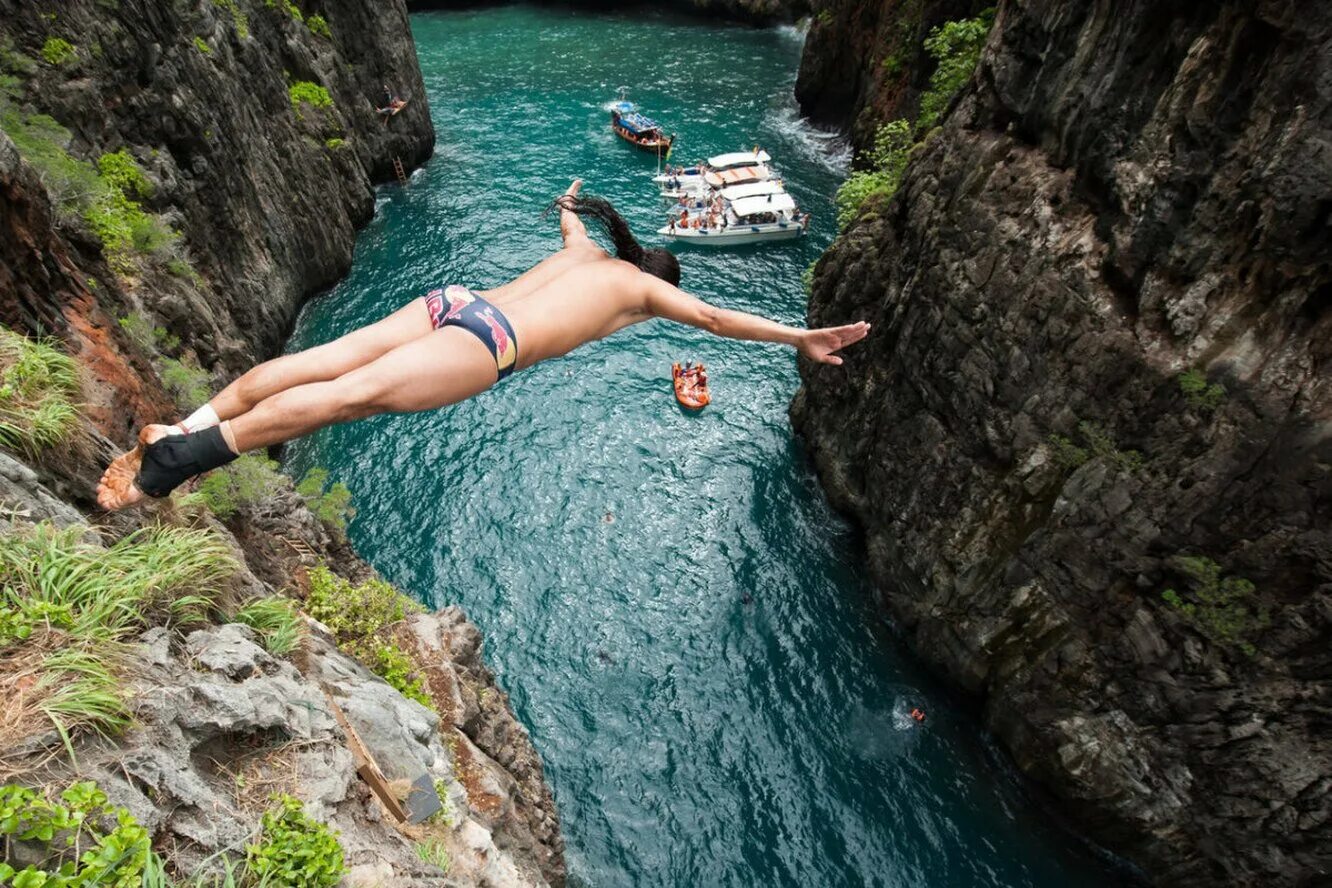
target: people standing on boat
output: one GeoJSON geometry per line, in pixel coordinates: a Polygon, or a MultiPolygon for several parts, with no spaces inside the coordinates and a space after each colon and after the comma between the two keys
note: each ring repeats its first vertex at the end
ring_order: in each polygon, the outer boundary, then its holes
{"type": "Polygon", "coordinates": [[[97,500],[105,509],[121,509],[151,497],[163,497],[189,479],[230,462],[243,452],[264,449],[331,425],[388,412],[413,412],[440,408],[474,397],[513,373],[640,322],[660,318],[691,325],[723,337],[791,345],[810,361],[840,366],[838,351],[864,339],[870,328],[865,321],[815,330],[787,326],[748,313],[711,306],[679,289],[680,267],[674,255],[662,248],[645,248],[635,239],[626,222],[605,199],[579,197],[580,179],[551,205],[558,208],[564,247],[512,281],[485,292],[454,284],[432,290],[379,321],[326,344],[271,360],[252,368],[177,426],[148,425],[139,432],[137,447],[111,462],[96,490],[97,500]],[[599,222],[615,247],[614,257],[598,247],[587,234],[583,217],[599,222]]]}

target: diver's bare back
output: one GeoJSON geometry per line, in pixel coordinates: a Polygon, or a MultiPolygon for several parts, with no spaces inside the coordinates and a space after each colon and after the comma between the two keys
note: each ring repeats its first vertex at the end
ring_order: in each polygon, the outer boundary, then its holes
{"type": "Polygon", "coordinates": [[[647,316],[645,306],[648,277],[629,263],[611,257],[599,248],[585,248],[560,252],[578,254],[571,256],[558,255],[545,261],[562,260],[558,272],[534,286],[509,288],[520,283],[522,279],[483,294],[486,299],[501,307],[514,329],[518,344],[518,368],[522,369],[543,360],[563,355],[587,342],[602,338],[647,316]]]}

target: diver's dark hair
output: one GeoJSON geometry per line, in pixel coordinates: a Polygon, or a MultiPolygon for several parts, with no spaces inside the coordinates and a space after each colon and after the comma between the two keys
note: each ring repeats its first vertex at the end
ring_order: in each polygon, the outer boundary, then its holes
{"type": "Polygon", "coordinates": [[[557,199],[546,211],[565,209],[599,222],[610,238],[615,248],[617,257],[634,265],[642,271],[660,278],[673,285],[678,285],[680,278],[680,269],[676,257],[669,251],[663,248],[644,248],[633,235],[627,223],[606,199],[595,197],[578,197],[566,195],[557,199]]]}

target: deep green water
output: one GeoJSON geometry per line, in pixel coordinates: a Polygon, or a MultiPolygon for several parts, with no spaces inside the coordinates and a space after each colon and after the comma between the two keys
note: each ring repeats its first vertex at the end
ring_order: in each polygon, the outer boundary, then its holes
{"type": "MultiPolygon", "coordinates": [[[[321,463],[352,487],[358,512],[350,528],[356,547],[388,577],[436,605],[461,604],[485,632],[487,656],[544,757],[562,814],[574,884],[602,886],[1036,886],[1113,884],[1114,879],[1021,792],[968,714],[909,661],[870,605],[855,538],[827,506],[792,434],[785,409],[799,382],[792,353],[782,348],[717,340],[694,330],[655,321],[523,373],[473,401],[437,413],[379,418],[323,432],[288,449],[293,472],[321,463]],[[699,358],[712,367],[714,405],[697,417],[682,414],[670,396],[669,364],[699,358]],[[905,714],[915,704],[930,713],[923,729],[905,714]]],[[[685,287],[705,299],[799,324],[805,309],[800,273],[832,237],[831,196],[843,172],[825,144],[799,124],[790,98],[801,40],[791,29],[749,30],[634,14],[625,18],[505,8],[418,15],[412,20],[439,138],[437,155],[406,189],[386,186],[349,278],[303,312],[293,349],[331,339],[446,281],[493,287],[559,246],[557,224],[539,213],[575,174],[615,202],[646,241],[662,216],[648,181],[655,162],[612,137],[603,107],[619,86],[680,136],[677,161],[760,143],[772,152],[791,189],[815,217],[815,234],[803,242],[734,252],[680,251],[685,287]]]]}

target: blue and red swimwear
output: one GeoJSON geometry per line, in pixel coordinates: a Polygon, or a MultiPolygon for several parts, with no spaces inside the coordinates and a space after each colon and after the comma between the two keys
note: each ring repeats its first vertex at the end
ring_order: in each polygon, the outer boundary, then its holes
{"type": "Polygon", "coordinates": [[[517,357],[516,335],[511,324],[498,307],[464,287],[457,285],[450,285],[442,289],[432,290],[424,297],[433,328],[438,329],[450,326],[461,327],[476,336],[490,351],[495,360],[499,379],[503,379],[516,369],[517,357]]]}

